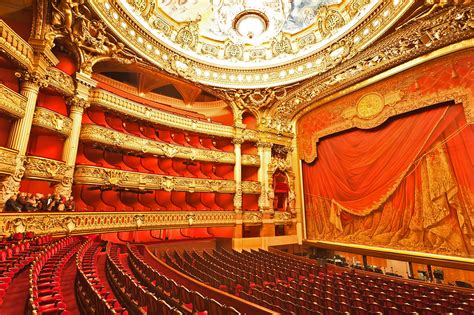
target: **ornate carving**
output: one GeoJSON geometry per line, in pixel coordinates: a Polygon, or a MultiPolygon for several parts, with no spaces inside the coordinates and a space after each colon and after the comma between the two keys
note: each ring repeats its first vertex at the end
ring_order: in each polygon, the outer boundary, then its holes
{"type": "Polygon", "coordinates": [[[1,94],[0,103],[0,110],[14,116],[14,117],[21,118],[24,116],[26,106],[27,98],[15,92],[4,85],[0,83],[0,96],[1,94]]]}
{"type": "Polygon", "coordinates": [[[41,127],[56,132],[65,136],[69,136],[71,132],[72,124],[72,120],[68,117],[66,117],[49,109],[37,106],[34,114],[33,121],[33,125],[41,127]]]}
{"type": "Polygon", "coordinates": [[[15,174],[17,158],[16,160],[17,155],[17,151],[10,149],[0,147],[0,174],[12,175],[15,174]]]}
{"type": "Polygon", "coordinates": [[[24,163],[26,157],[17,155],[15,159],[15,168],[13,171],[11,176],[7,176],[7,178],[3,181],[1,190],[0,191],[0,204],[4,204],[10,196],[18,193],[20,185],[20,182],[24,174],[25,170],[24,163]]]}
{"type": "Polygon", "coordinates": [[[251,225],[259,225],[263,224],[263,213],[259,211],[247,211],[243,212],[243,217],[242,219],[244,224],[251,225]]]}
{"type": "MultiPolygon", "coordinates": [[[[131,151],[147,153],[157,155],[163,155],[171,158],[175,157],[179,158],[220,163],[235,163],[235,158],[234,153],[214,150],[209,150],[182,146],[160,142],[142,138],[110,129],[95,125],[83,125],[81,131],[80,137],[81,141],[95,144],[101,146],[118,148],[127,151],[131,151]]],[[[252,155],[242,155],[242,160],[245,160],[244,165],[259,165],[259,161],[258,156],[252,155]]]]}
{"type": "MultiPolygon", "coordinates": [[[[443,10],[436,14],[406,25],[399,31],[389,35],[377,44],[367,49],[363,54],[353,57],[351,61],[320,76],[303,84],[285,97],[275,103],[270,114],[274,116],[279,125],[288,125],[291,118],[309,104],[323,98],[328,95],[355,83],[384,70],[441,47],[473,36],[473,19],[474,15],[472,7],[452,7],[443,10]]],[[[267,127],[274,128],[274,126],[267,125],[267,127]]]]}
{"type": "Polygon", "coordinates": [[[44,88],[48,86],[48,82],[47,75],[43,73],[36,71],[31,72],[27,71],[20,71],[15,73],[15,76],[19,78],[23,83],[26,83],[31,84],[40,88],[44,88]]]}
{"type": "Polygon", "coordinates": [[[198,23],[195,22],[197,21],[192,21],[187,24],[178,30],[175,40],[177,44],[181,45],[182,47],[186,47],[191,49],[194,50],[196,46],[199,39],[199,27],[198,23]]]}
{"type": "Polygon", "coordinates": [[[234,127],[220,124],[211,123],[206,121],[197,120],[163,111],[143,105],[115,95],[106,91],[98,89],[93,89],[89,97],[89,103],[100,106],[116,112],[149,122],[190,131],[230,138],[234,138],[234,127]]]}
{"type": "Polygon", "coordinates": [[[71,76],[56,68],[48,68],[47,81],[48,79],[48,86],[53,88],[59,92],[64,95],[69,96],[73,95],[75,90],[74,81],[71,76]]]}
{"type": "Polygon", "coordinates": [[[67,104],[74,110],[76,110],[82,112],[89,107],[90,107],[90,103],[88,101],[81,97],[77,95],[75,95],[66,99],[67,104]]]}
{"type": "Polygon", "coordinates": [[[66,174],[70,174],[73,167],[71,166],[67,166],[64,162],[45,158],[32,156],[26,157],[24,177],[28,178],[41,179],[52,181],[60,182],[66,174]]]}
{"type": "MultiPolygon", "coordinates": [[[[88,166],[81,166],[77,165],[75,170],[74,177],[74,183],[78,184],[97,185],[110,185],[127,188],[133,188],[157,190],[161,189],[169,191],[210,192],[235,193],[235,182],[228,180],[215,180],[195,178],[178,177],[158,175],[110,169],[88,166]]],[[[242,185],[245,186],[247,182],[242,182],[242,185]]]]}
{"type": "Polygon", "coordinates": [[[16,61],[23,67],[27,69],[33,69],[33,55],[34,55],[32,47],[15,32],[9,27],[5,21],[0,20],[0,50],[3,50],[6,54],[8,56],[16,61]]]}
{"type": "Polygon", "coordinates": [[[80,49],[81,67],[85,72],[91,73],[93,65],[100,61],[112,59],[121,63],[131,63],[136,62],[140,59],[132,53],[123,43],[117,40],[107,31],[104,23],[98,19],[94,19],[89,10],[85,7],[81,1],[71,0],[55,0],[50,2],[52,10],[51,26],[54,30],[46,36],[50,38],[59,37],[63,37],[67,38],[80,49]]]}
{"type": "Polygon", "coordinates": [[[146,230],[168,228],[182,228],[189,227],[190,223],[194,226],[231,226],[235,225],[235,213],[232,211],[194,211],[190,213],[186,211],[175,211],[171,212],[163,211],[158,212],[145,212],[141,213],[133,212],[86,212],[64,213],[53,213],[49,214],[39,213],[3,214],[0,218],[0,225],[3,229],[2,234],[7,236],[17,232],[22,233],[26,231],[33,231],[35,235],[50,234],[56,235],[73,234],[83,234],[98,233],[108,231],[131,231],[139,229],[146,230]]]}
{"type": "Polygon", "coordinates": [[[278,211],[274,212],[274,220],[275,224],[282,225],[291,225],[292,223],[292,214],[289,212],[281,211],[278,211]]]}
{"type": "Polygon", "coordinates": [[[260,194],[262,189],[261,183],[256,181],[244,181],[242,182],[241,183],[241,188],[243,193],[248,194],[260,194]]]}

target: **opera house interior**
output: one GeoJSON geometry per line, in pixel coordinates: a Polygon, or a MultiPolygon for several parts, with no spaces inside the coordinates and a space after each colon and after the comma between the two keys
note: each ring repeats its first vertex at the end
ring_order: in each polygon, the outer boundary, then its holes
{"type": "Polygon", "coordinates": [[[0,0],[0,315],[89,315],[155,315],[470,314],[474,313],[474,1],[466,0],[0,0]]]}

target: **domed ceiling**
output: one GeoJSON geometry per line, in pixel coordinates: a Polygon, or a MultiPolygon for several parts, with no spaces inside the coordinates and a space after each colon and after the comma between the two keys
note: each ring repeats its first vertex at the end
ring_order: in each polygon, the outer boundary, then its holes
{"type": "Polygon", "coordinates": [[[106,0],[90,2],[94,9],[117,35],[144,58],[164,69],[197,82],[218,87],[235,88],[258,88],[290,84],[327,71],[339,63],[355,55],[373,42],[395,23],[412,3],[408,0],[262,0],[106,0]]]}

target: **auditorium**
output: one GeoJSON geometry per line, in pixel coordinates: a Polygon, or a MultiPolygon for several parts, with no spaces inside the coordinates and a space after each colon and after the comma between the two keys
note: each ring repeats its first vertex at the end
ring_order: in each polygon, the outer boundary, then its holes
{"type": "Polygon", "coordinates": [[[0,0],[0,315],[335,315],[474,314],[474,1],[468,0],[0,0]]]}

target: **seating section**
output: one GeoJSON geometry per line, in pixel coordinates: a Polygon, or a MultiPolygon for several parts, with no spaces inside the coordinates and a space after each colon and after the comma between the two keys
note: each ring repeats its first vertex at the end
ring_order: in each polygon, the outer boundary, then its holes
{"type": "Polygon", "coordinates": [[[74,237],[65,237],[55,242],[40,252],[30,267],[30,275],[29,290],[30,294],[28,304],[29,311],[34,314],[68,314],[67,307],[63,300],[60,283],[62,271],[65,265],[77,251],[80,245],[80,241],[74,237]]]}
{"type": "Polygon", "coordinates": [[[95,242],[89,239],[81,246],[76,259],[76,263],[78,271],[75,285],[77,298],[82,309],[88,314],[115,314],[128,315],[128,311],[124,308],[121,305],[114,295],[114,293],[107,289],[103,282],[107,279],[100,279],[97,268],[97,259],[102,247],[99,242],[95,242]]]}
{"type": "Polygon", "coordinates": [[[153,268],[145,262],[142,256],[136,247],[128,247],[130,265],[132,269],[137,275],[141,281],[147,285],[147,287],[157,295],[167,300],[172,304],[179,305],[187,313],[191,312],[194,314],[225,315],[223,314],[234,315],[240,314],[235,308],[226,306],[213,299],[204,296],[198,292],[190,290],[183,285],[177,283],[153,268]]]}
{"type": "Polygon", "coordinates": [[[18,238],[14,236],[12,241],[2,241],[0,245],[5,247],[0,252],[0,305],[2,304],[8,288],[14,277],[24,268],[33,261],[37,251],[52,240],[51,236],[46,236],[38,237],[27,240],[22,240],[22,238],[18,238]]]}
{"type": "Polygon", "coordinates": [[[442,287],[430,286],[399,279],[382,278],[375,275],[359,275],[345,268],[340,272],[332,272],[311,262],[266,251],[239,252],[222,250],[209,253],[205,252],[201,255],[195,252],[179,254],[175,252],[163,255],[168,263],[179,268],[189,275],[218,288],[224,289],[252,302],[285,314],[339,314],[343,313],[358,314],[384,313],[389,314],[439,314],[453,312],[457,314],[472,314],[474,310],[474,294],[442,287]]]}
{"type": "Polygon", "coordinates": [[[107,254],[107,270],[110,282],[118,295],[120,295],[124,301],[134,309],[134,314],[155,314],[178,315],[183,313],[169,305],[166,301],[159,299],[137,280],[122,263],[119,256],[120,248],[116,245],[111,245],[107,254]]]}

